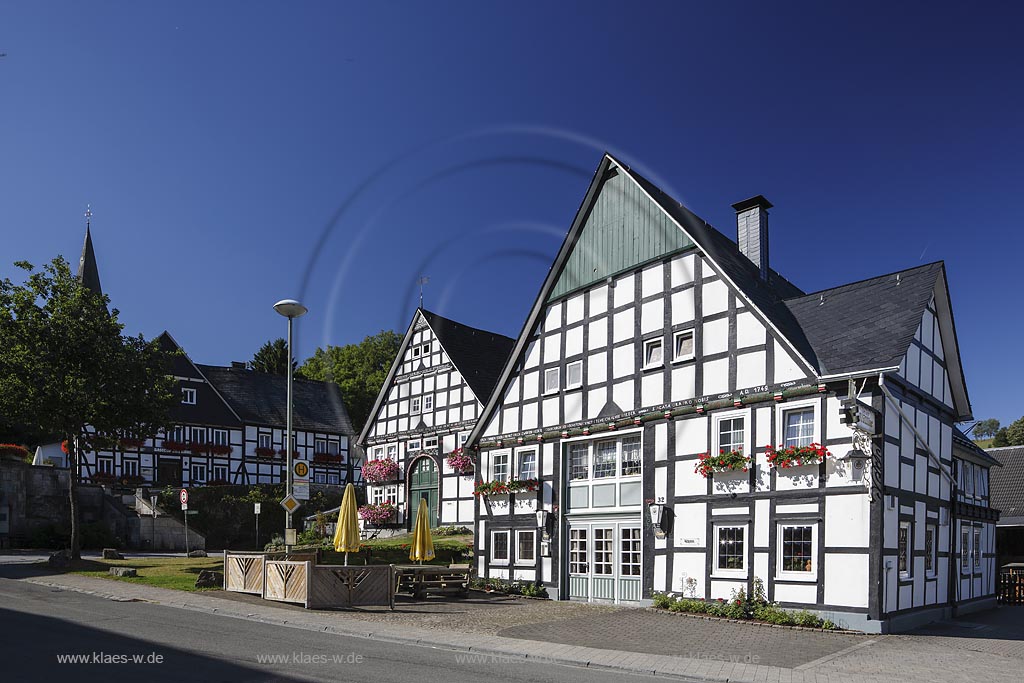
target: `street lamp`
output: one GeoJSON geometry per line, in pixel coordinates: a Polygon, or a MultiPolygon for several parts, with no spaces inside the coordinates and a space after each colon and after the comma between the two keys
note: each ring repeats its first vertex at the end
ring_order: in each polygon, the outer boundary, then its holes
{"type": "MultiPolygon", "coordinates": [[[[298,301],[291,299],[285,299],[274,304],[275,311],[288,319],[287,348],[287,412],[285,441],[286,459],[286,496],[290,497],[292,493],[293,473],[292,474],[293,442],[293,387],[292,338],[293,320],[307,313],[308,309],[298,301]]],[[[289,536],[294,534],[292,526],[292,513],[289,509],[286,513],[286,526],[285,530],[286,548],[290,551],[289,536]]]]}

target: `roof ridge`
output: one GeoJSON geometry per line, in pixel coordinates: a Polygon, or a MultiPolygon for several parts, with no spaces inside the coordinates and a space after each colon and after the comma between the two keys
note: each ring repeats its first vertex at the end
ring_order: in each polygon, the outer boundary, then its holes
{"type": "Polygon", "coordinates": [[[788,302],[793,301],[839,289],[867,283],[900,274],[937,265],[944,265],[944,260],[940,259],[929,263],[893,271],[880,275],[864,278],[850,282],[809,292],[801,296],[789,297],[782,300],[788,302]]]}

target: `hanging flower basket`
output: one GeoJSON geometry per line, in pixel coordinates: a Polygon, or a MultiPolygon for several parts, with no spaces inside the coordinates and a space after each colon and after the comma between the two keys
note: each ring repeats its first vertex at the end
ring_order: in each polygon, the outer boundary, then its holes
{"type": "Polygon", "coordinates": [[[695,472],[706,478],[715,473],[734,472],[738,471],[747,472],[749,468],[750,458],[746,456],[740,450],[729,451],[721,450],[718,455],[702,454],[694,468],[695,472]]]}
{"type": "Polygon", "coordinates": [[[380,483],[396,481],[399,475],[399,467],[396,461],[386,458],[372,459],[365,462],[362,469],[363,476],[366,481],[372,483],[380,483]]]}
{"type": "Polygon", "coordinates": [[[537,491],[540,487],[540,483],[538,479],[526,479],[524,480],[494,481],[478,483],[474,488],[474,496],[496,496],[537,491]]]}
{"type": "Polygon", "coordinates": [[[449,467],[459,474],[466,474],[472,472],[474,467],[472,458],[464,452],[462,448],[457,448],[447,456],[446,461],[449,467]]]}
{"type": "Polygon", "coordinates": [[[396,506],[389,502],[377,504],[367,504],[358,508],[358,514],[366,523],[377,526],[381,526],[393,522],[396,516],[397,510],[396,506]]]}
{"type": "Polygon", "coordinates": [[[766,446],[766,453],[767,460],[770,466],[775,468],[784,469],[806,465],[820,464],[827,457],[832,455],[824,446],[813,443],[806,446],[779,447],[766,446]]]}

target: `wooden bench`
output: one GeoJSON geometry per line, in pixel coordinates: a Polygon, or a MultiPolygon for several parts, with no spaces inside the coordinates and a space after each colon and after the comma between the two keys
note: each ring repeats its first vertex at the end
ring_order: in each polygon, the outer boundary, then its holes
{"type": "Polygon", "coordinates": [[[417,599],[424,599],[428,594],[464,596],[468,594],[470,569],[469,564],[445,567],[433,565],[421,565],[396,567],[396,593],[410,593],[417,599]]]}

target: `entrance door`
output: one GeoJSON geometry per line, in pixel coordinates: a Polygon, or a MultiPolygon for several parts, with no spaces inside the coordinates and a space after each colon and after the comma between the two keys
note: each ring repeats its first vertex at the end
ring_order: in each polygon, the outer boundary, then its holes
{"type": "Polygon", "coordinates": [[[569,595],[571,599],[606,602],[635,602],[640,600],[642,588],[641,555],[641,526],[634,522],[570,522],[568,531],[569,577],[569,595]]]}
{"type": "Polygon", "coordinates": [[[410,529],[414,528],[420,504],[420,499],[426,499],[430,516],[430,528],[437,527],[438,497],[438,473],[436,463],[430,457],[422,457],[415,462],[409,477],[410,487],[410,529]]]}
{"type": "Polygon", "coordinates": [[[161,485],[180,486],[182,482],[182,466],[180,460],[164,458],[160,458],[158,462],[157,480],[161,485]]]}

